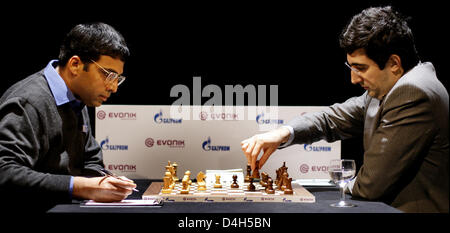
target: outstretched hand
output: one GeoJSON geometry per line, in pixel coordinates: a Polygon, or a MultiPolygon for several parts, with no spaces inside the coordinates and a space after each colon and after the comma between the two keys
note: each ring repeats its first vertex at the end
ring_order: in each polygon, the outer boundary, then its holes
{"type": "Polygon", "coordinates": [[[249,165],[251,165],[252,171],[256,168],[256,161],[258,160],[258,156],[262,149],[263,153],[259,161],[259,170],[263,166],[270,156],[280,145],[282,143],[287,141],[290,135],[290,133],[288,129],[284,127],[279,128],[262,134],[257,134],[252,137],[242,141],[241,144],[242,149],[247,159],[249,165]]]}

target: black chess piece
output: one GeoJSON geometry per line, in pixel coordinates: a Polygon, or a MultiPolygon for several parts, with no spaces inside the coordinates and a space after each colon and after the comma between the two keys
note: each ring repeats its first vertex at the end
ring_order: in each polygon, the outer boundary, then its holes
{"type": "Polygon", "coordinates": [[[286,187],[288,180],[289,175],[286,170],[282,175],[281,179],[280,190],[284,191],[286,187]]]}
{"type": "Polygon", "coordinates": [[[253,178],[251,177],[249,178],[250,182],[247,189],[249,190],[247,191],[255,191],[256,189],[255,185],[253,183],[253,178]]]}
{"type": "Polygon", "coordinates": [[[267,187],[267,182],[269,177],[267,173],[266,172],[262,172],[261,175],[262,179],[261,177],[260,183],[263,187],[267,187]]]}
{"type": "Polygon", "coordinates": [[[273,188],[273,182],[272,178],[269,177],[267,182],[267,186],[265,190],[267,194],[274,194],[275,192],[275,190],[273,188]]]}
{"type": "Polygon", "coordinates": [[[286,186],[284,190],[284,194],[293,194],[292,186],[291,181],[292,183],[292,178],[289,178],[285,177],[286,186]]]}
{"type": "Polygon", "coordinates": [[[255,162],[255,168],[252,173],[251,177],[255,179],[260,179],[259,164],[259,160],[255,162]]]}
{"type": "Polygon", "coordinates": [[[233,175],[232,177],[233,179],[233,183],[231,184],[231,188],[239,188],[239,185],[237,183],[237,175],[233,175]]]}
{"type": "Polygon", "coordinates": [[[247,173],[245,177],[244,182],[250,182],[249,178],[251,177],[251,165],[249,164],[247,164],[247,173]]]}

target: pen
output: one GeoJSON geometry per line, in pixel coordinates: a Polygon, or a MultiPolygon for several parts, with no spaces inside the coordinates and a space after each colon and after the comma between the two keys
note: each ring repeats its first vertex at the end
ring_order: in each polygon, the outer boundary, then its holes
{"type": "MultiPolygon", "coordinates": [[[[102,175],[105,176],[110,176],[115,178],[118,179],[125,181],[130,182],[130,181],[125,180],[117,176],[113,173],[108,170],[107,170],[103,168],[102,168],[99,170],[102,175]]],[[[138,192],[140,191],[135,188],[134,188],[131,190],[138,192]]]]}

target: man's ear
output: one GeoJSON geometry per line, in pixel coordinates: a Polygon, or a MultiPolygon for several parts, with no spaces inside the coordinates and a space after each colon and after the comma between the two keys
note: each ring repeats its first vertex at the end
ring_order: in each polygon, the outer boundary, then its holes
{"type": "Polygon", "coordinates": [[[399,56],[396,54],[392,54],[389,59],[389,66],[390,70],[394,75],[398,76],[398,75],[402,76],[404,71],[402,65],[400,56],[399,56]]]}
{"type": "Polygon", "coordinates": [[[84,63],[81,61],[80,57],[75,55],[70,58],[67,63],[67,67],[71,73],[74,77],[78,76],[82,71],[84,67],[84,63]]]}

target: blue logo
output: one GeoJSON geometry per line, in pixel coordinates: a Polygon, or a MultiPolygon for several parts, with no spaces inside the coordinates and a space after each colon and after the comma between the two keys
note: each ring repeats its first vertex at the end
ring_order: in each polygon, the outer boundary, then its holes
{"type": "Polygon", "coordinates": [[[329,146],[313,146],[310,144],[304,144],[304,150],[310,152],[329,152],[331,151],[331,147],[329,146]]]}
{"type": "Polygon", "coordinates": [[[211,145],[211,139],[209,136],[208,139],[202,143],[202,146],[203,150],[208,151],[228,151],[230,150],[230,146],[220,145],[211,145]]]}
{"type": "Polygon", "coordinates": [[[164,124],[178,124],[182,123],[182,118],[178,119],[170,118],[163,118],[163,114],[161,109],[160,112],[155,114],[154,119],[155,123],[159,124],[163,123],[164,124]]]}
{"type": "Polygon", "coordinates": [[[257,124],[284,124],[284,120],[280,119],[265,119],[264,117],[264,113],[262,113],[256,116],[256,120],[257,124]]]}
{"type": "Polygon", "coordinates": [[[101,140],[100,146],[102,150],[128,150],[128,145],[109,145],[109,139],[107,136],[106,139],[102,141],[101,140]]]}

